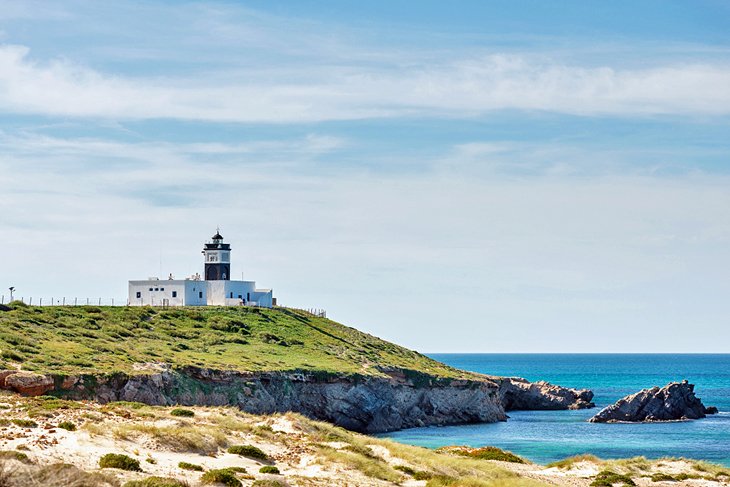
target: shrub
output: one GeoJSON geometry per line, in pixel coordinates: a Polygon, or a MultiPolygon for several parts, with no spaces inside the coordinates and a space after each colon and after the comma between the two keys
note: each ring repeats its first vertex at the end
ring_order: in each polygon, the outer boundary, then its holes
{"type": "Polygon", "coordinates": [[[141,471],[141,469],[139,461],[123,454],[118,454],[110,453],[101,457],[99,461],[99,466],[102,468],[114,468],[131,471],[141,471]]]}
{"type": "Polygon", "coordinates": [[[35,428],[39,425],[37,423],[31,420],[21,419],[12,419],[11,422],[16,425],[20,427],[29,428],[35,428]]]}
{"type": "Polygon", "coordinates": [[[276,480],[268,479],[264,479],[266,480],[257,480],[250,486],[253,487],[287,487],[283,483],[276,480]]]}
{"type": "Polygon", "coordinates": [[[199,465],[186,462],[179,462],[178,467],[185,470],[196,471],[204,471],[203,467],[199,465]]]}
{"type": "Polygon", "coordinates": [[[235,454],[258,460],[266,461],[268,458],[267,454],[260,449],[254,446],[250,445],[235,445],[228,448],[228,453],[235,454]]]}
{"type": "Polygon", "coordinates": [[[173,409],[170,413],[172,416],[181,417],[194,417],[195,415],[194,411],[188,409],[176,408],[177,409],[173,409]]]}
{"type": "Polygon", "coordinates": [[[668,474],[662,473],[656,473],[652,475],[651,474],[651,478],[652,482],[656,482],[667,481],[676,482],[677,480],[676,478],[668,474]]]}
{"type": "Polygon", "coordinates": [[[11,459],[19,461],[25,464],[32,463],[28,456],[24,453],[17,451],[0,451],[0,459],[11,459]]]}
{"type": "Polygon", "coordinates": [[[201,478],[201,482],[204,484],[222,484],[228,487],[241,487],[242,483],[238,479],[233,471],[229,469],[219,469],[217,470],[211,470],[205,473],[201,478]]]}
{"type": "Polygon", "coordinates": [[[68,431],[76,431],[77,427],[76,426],[73,422],[68,421],[64,421],[59,423],[57,427],[68,431]]]}
{"type": "Polygon", "coordinates": [[[510,452],[502,450],[496,447],[489,446],[478,448],[473,448],[461,446],[440,447],[437,451],[473,458],[484,460],[494,460],[515,463],[527,463],[524,459],[510,452]]]}
{"type": "Polygon", "coordinates": [[[153,477],[149,477],[142,480],[131,481],[124,484],[123,487],[186,487],[189,485],[182,481],[175,479],[171,478],[153,477]]]}
{"type": "Polygon", "coordinates": [[[631,486],[636,486],[635,482],[629,477],[626,475],[616,473],[605,469],[598,474],[590,485],[593,487],[611,487],[616,484],[631,486]]]}
{"type": "Polygon", "coordinates": [[[259,472],[263,474],[280,474],[280,470],[275,466],[266,465],[268,466],[264,466],[259,469],[259,472]]]}

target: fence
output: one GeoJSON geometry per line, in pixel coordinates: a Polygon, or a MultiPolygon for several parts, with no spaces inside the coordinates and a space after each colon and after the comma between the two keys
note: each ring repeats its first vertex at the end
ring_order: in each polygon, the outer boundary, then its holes
{"type": "MultiPolygon", "coordinates": [[[[104,306],[128,306],[128,299],[102,298],[65,298],[67,297],[57,298],[53,297],[47,298],[21,297],[13,296],[12,301],[20,301],[28,305],[35,306],[85,306],[89,305],[104,306]]],[[[10,297],[4,295],[0,295],[0,304],[4,304],[11,301],[10,297]]]]}
{"type": "MultiPolygon", "coordinates": [[[[47,298],[29,298],[13,296],[12,300],[22,302],[31,306],[127,306],[131,303],[126,299],[104,298],[65,298],[67,297],[57,298],[53,297],[47,298]]],[[[288,307],[288,308],[305,314],[314,317],[327,318],[327,313],[325,309],[311,308],[304,309],[288,307]]],[[[161,300],[158,302],[153,302],[150,306],[163,307],[170,307],[169,300],[161,300]]],[[[9,304],[12,299],[4,295],[0,295],[0,304],[6,304],[6,299],[9,304]]]]}

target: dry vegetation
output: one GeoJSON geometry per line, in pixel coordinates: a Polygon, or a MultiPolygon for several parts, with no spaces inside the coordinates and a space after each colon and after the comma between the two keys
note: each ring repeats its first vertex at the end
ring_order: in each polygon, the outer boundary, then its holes
{"type": "Polygon", "coordinates": [[[603,461],[591,456],[574,457],[547,467],[535,465],[496,449],[476,449],[456,448],[434,451],[358,434],[295,414],[260,416],[249,415],[233,408],[201,407],[189,408],[193,414],[172,413],[175,408],[153,407],[135,403],[114,403],[103,405],[87,402],[72,402],[50,397],[25,398],[5,393],[0,396],[0,487],[33,486],[54,486],[178,487],[204,485],[222,485],[262,487],[301,486],[386,486],[390,485],[436,487],[574,485],[578,486],[605,485],[607,481],[629,479],[637,485],[728,485],[730,470],[710,464],[680,459],[647,460],[642,458],[614,461],[603,461]],[[109,454],[124,455],[134,461],[122,460],[119,465],[140,465],[141,471],[100,467],[100,460],[109,454]],[[59,428],[61,422],[75,424],[76,430],[59,428]]]}

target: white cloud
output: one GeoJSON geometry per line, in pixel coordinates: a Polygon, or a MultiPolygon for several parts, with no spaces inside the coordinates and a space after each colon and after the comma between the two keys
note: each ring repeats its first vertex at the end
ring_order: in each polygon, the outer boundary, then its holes
{"type": "Polygon", "coordinates": [[[725,115],[730,114],[730,66],[719,64],[670,65],[643,69],[625,69],[609,67],[589,68],[559,64],[539,57],[491,55],[454,62],[434,62],[400,69],[390,66],[364,66],[356,67],[315,65],[307,70],[307,79],[298,81],[302,66],[262,73],[239,71],[227,76],[225,72],[197,75],[196,79],[112,76],[65,60],[37,61],[31,59],[28,47],[5,44],[0,49],[0,108],[6,112],[57,116],[132,119],[165,118],[230,122],[305,122],[419,115],[473,116],[506,109],[535,110],[584,115],[725,115]]]}

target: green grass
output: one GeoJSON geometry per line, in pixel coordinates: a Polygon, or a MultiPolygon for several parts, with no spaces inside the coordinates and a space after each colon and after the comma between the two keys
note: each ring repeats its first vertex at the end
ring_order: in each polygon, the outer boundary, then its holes
{"type": "Polygon", "coordinates": [[[259,460],[264,461],[268,460],[268,455],[263,451],[257,447],[250,445],[235,445],[228,448],[228,453],[235,454],[246,457],[259,460]]]}
{"type": "Polygon", "coordinates": [[[211,307],[160,309],[147,307],[48,307],[14,306],[0,314],[0,350],[14,352],[5,361],[22,364],[24,370],[59,374],[140,373],[132,368],[135,363],[166,362],[176,367],[193,366],[225,370],[266,371],[300,371],[325,374],[340,374],[385,375],[388,369],[401,369],[414,383],[421,385],[438,378],[467,378],[476,376],[449,367],[412,351],[324,318],[313,317],[301,312],[284,308],[269,309],[234,307],[211,307]]]}
{"type": "Polygon", "coordinates": [[[482,460],[493,460],[514,463],[527,463],[524,459],[510,452],[502,450],[496,447],[490,446],[476,448],[457,446],[440,447],[437,451],[482,460]]]}
{"type": "Polygon", "coordinates": [[[276,475],[280,474],[280,470],[276,466],[266,465],[268,466],[264,466],[259,469],[259,472],[263,474],[276,474],[276,475]]]}
{"type": "Polygon", "coordinates": [[[626,475],[607,470],[605,470],[598,473],[590,485],[593,487],[611,487],[615,485],[636,486],[635,482],[630,477],[626,475]]]}
{"type": "Polygon", "coordinates": [[[35,421],[23,419],[12,419],[11,422],[17,426],[25,428],[36,428],[38,425],[35,421]]]}
{"type": "Polygon", "coordinates": [[[187,487],[188,484],[176,479],[171,478],[153,477],[148,477],[148,478],[141,480],[130,481],[125,483],[122,487],[187,487]]]}
{"type": "Polygon", "coordinates": [[[171,416],[182,417],[193,417],[196,415],[195,414],[192,410],[179,408],[176,408],[170,411],[171,416]]]}
{"type": "Polygon", "coordinates": [[[99,464],[100,468],[115,468],[130,471],[141,471],[141,469],[139,461],[123,454],[116,454],[110,453],[101,457],[99,464]]]}
{"type": "Polygon", "coordinates": [[[77,427],[76,426],[73,422],[67,421],[63,421],[58,424],[58,428],[63,429],[69,431],[76,431],[77,427]]]}
{"type": "Polygon", "coordinates": [[[211,470],[205,473],[201,478],[201,483],[206,484],[222,484],[228,487],[241,487],[242,485],[241,481],[236,476],[235,472],[229,469],[219,469],[215,470],[211,470]]]}
{"type": "Polygon", "coordinates": [[[203,467],[199,465],[186,462],[179,462],[178,467],[185,470],[194,471],[198,471],[202,472],[204,469],[203,467]]]}

